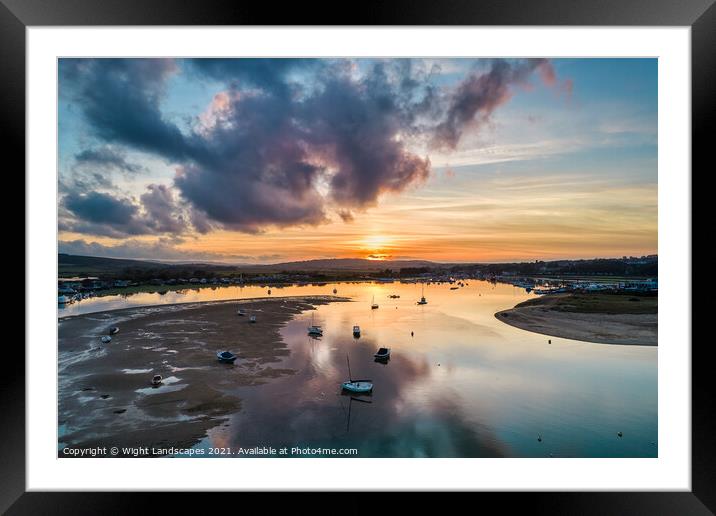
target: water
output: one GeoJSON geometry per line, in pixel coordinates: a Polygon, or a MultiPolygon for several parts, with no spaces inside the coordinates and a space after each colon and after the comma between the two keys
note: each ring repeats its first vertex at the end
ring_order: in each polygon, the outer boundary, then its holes
{"type": "MultiPolygon", "coordinates": [[[[494,313],[533,296],[513,286],[471,280],[468,286],[451,292],[450,285],[430,285],[425,287],[426,306],[415,305],[421,294],[420,285],[360,283],[272,288],[272,296],[330,294],[334,288],[354,302],[326,304],[289,322],[281,333],[292,353],[274,367],[294,369],[296,374],[277,378],[264,385],[234,389],[242,399],[242,410],[231,417],[227,425],[214,428],[198,447],[270,447],[356,448],[361,457],[657,457],[657,348],[586,343],[546,336],[513,328],[495,319],[494,313]],[[347,354],[354,378],[371,378],[375,385],[373,396],[357,398],[371,403],[352,400],[339,392],[339,383],[348,379],[347,354]],[[378,347],[391,347],[392,357],[386,366],[372,360],[378,347]],[[316,340],[305,335],[313,313],[313,323],[323,326],[324,336],[316,340]],[[361,339],[352,338],[352,325],[361,325],[361,339]],[[370,310],[373,295],[380,309],[370,310]],[[401,299],[388,299],[388,294],[399,294],[401,299]]],[[[141,305],[267,296],[266,287],[225,287],[173,293],[90,299],[70,306],[65,312],[78,313],[141,305]]]]}

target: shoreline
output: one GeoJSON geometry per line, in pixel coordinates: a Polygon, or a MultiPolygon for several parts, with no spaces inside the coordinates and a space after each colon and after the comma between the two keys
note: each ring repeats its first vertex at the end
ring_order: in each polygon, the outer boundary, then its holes
{"type": "Polygon", "coordinates": [[[188,301],[172,303],[139,305],[77,314],[58,315],[58,322],[69,320],[74,318],[111,313],[117,313],[123,311],[130,311],[151,308],[153,309],[158,308],[184,307],[189,308],[189,305],[200,305],[219,304],[270,301],[270,300],[307,301],[347,302],[352,301],[351,299],[343,296],[331,295],[312,295],[291,296],[279,296],[261,297],[239,298],[199,301],[188,301]]]}
{"type": "Polygon", "coordinates": [[[495,318],[506,324],[527,331],[557,338],[562,338],[600,344],[650,346],[658,346],[658,313],[631,313],[623,309],[599,311],[581,311],[569,304],[574,298],[570,295],[549,295],[521,303],[510,309],[499,311],[494,314],[495,318]]]}
{"type": "Polygon", "coordinates": [[[296,372],[281,367],[281,362],[290,352],[280,333],[285,324],[303,312],[331,302],[346,302],[350,299],[328,296],[291,296],[285,297],[179,303],[128,308],[71,316],[59,320],[58,365],[58,457],[72,457],[63,452],[63,448],[120,447],[190,448],[205,437],[210,429],[226,423],[229,418],[241,411],[242,400],[237,391],[242,387],[259,385],[296,372]],[[216,351],[230,350],[238,356],[235,364],[222,364],[217,360],[216,351]],[[100,337],[107,334],[107,328],[116,325],[121,329],[108,344],[100,343],[100,337]],[[152,388],[150,381],[155,373],[163,375],[163,384],[152,388]],[[246,311],[246,317],[237,316],[237,301],[246,311]],[[249,324],[249,314],[258,316],[255,324],[249,324]]]}

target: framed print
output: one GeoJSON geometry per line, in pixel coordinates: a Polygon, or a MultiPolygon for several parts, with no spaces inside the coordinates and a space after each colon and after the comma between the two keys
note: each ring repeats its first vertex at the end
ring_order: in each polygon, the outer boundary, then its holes
{"type": "Polygon", "coordinates": [[[460,2],[439,11],[433,4],[381,4],[348,20],[313,19],[292,7],[278,13],[211,3],[181,5],[3,2],[3,107],[7,139],[26,176],[26,342],[3,391],[8,416],[3,445],[3,509],[15,514],[47,511],[58,504],[73,514],[111,506],[131,510],[144,502],[118,491],[526,491],[550,512],[708,512],[713,509],[713,451],[707,357],[691,340],[692,166],[703,156],[712,102],[714,7],[708,2],[657,6],[635,1],[595,8],[588,3],[483,6],[460,2]]]}

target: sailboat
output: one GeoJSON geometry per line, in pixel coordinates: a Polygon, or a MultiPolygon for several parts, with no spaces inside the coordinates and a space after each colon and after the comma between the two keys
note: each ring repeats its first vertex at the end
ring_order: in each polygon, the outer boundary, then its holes
{"type": "Polygon", "coordinates": [[[343,390],[355,393],[362,393],[364,394],[371,393],[373,389],[373,382],[369,379],[353,380],[352,375],[350,369],[350,364],[348,354],[347,357],[347,361],[349,373],[349,381],[341,383],[342,390],[343,390]]]}
{"type": "Polygon", "coordinates": [[[423,284],[421,299],[416,303],[419,305],[423,305],[427,304],[427,301],[424,295],[424,286],[423,284]]]}
{"type": "Polygon", "coordinates": [[[321,326],[318,326],[314,324],[313,318],[313,314],[312,312],[311,324],[312,325],[308,327],[307,332],[308,330],[308,335],[317,336],[322,336],[323,332],[321,326]]]}
{"type": "Polygon", "coordinates": [[[373,297],[371,307],[371,309],[378,309],[379,307],[379,305],[375,303],[375,300],[373,295],[373,297]]]}

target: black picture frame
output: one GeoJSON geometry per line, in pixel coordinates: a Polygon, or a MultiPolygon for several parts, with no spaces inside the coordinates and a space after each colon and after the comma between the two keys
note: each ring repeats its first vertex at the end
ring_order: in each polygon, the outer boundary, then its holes
{"type": "MultiPolygon", "coordinates": [[[[452,0],[441,1],[405,0],[386,2],[363,0],[349,8],[338,2],[329,5],[297,3],[274,4],[216,0],[188,1],[165,0],[0,0],[0,62],[3,68],[0,83],[0,130],[6,158],[12,158],[17,170],[25,170],[25,31],[28,26],[199,25],[463,25],[691,26],[692,64],[692,169],[700,163],[704,168],[713,128],[714,98],[716,79],[716,7],[713,0],[534,0],[528,3],[515,0],[496,1],[452,0]]],[[[480,494],[487,499],[496,499],[502,510],[514,509],[516,505],[538,512],[581,514],[710,514],[716,511],[716,486],[712,397],[714,389],[708,357],[708,340],[692,346],[692,488],[691,492],[556,493],[480,494]]],[[[159,501],[159,494],[97,493],[25,493],[25,354],[20,346],[7,346],[5,360],[13,365],[0,374],[2,409],[2,437],[0,441],[0,510],[9,514],[92,514],[146,511],[159,501]]],[[[366,511],[377,503],[375,498],[352,494],[349,512],[366,511]]],[[[189,494],[176,494],[161,500],[164,513],[171,505],[187,504],[189,494]]],[[[206,510],[214,503],[225,503],[228,495],[213,494],[206,510]]],[[[422,495],[411,498],[422,504],[422,495]]],[[[283,499],[272,495],[275,504],[283,499]]],[[[249,508],[256,500],[246,500],[249,508]]]]}

